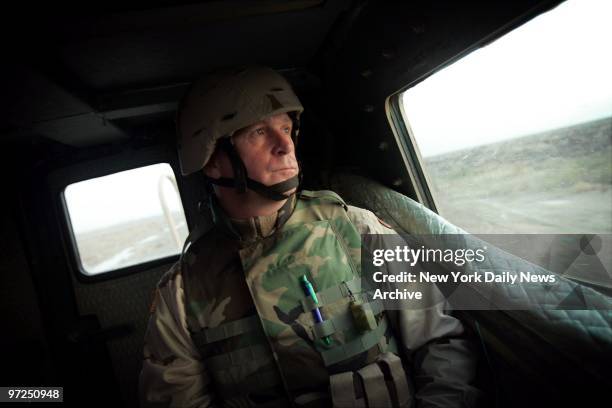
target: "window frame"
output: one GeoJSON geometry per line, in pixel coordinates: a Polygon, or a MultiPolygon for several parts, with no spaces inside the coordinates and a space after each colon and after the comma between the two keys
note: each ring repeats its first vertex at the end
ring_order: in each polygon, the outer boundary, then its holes
{"type": "Polygon", "coordinates": [[[55,217],[61,238],[62,245],[69,269],[76,280],[82,283],[96,283],[127,276],[173,263],[179,260],[180,254],[160,258],[133,265],[91,275],[84,270],[71,221],[64,192],[69,185],[95,178],[102,177],[151,165],[165,163],[169,165],[174,173],[181,198],[182,205],[189,232],[192,224],[189,222],[188,207],[184,201],[183,187],[176,158],[169,155],[164,149],[150,148],[136,154],[129,152],[107,157],[84,161],[59,169],[49,175],[48,183],[54,204],[55,217]]]}
{"type": "MultiPolygon", "coordinates": [[[[438,213],[438,209],[434,195],[430,187],[430,179],[424,166],[421,154],[411,128],[404,114],[402,104],[400,103],[402,91],[398,91],[387,99],[386,104],[386,109],[389,122],[398,146],[417,196],[417,201],[424,205],[434,212],[438,213]]],[[[421,79],[412,86],[421,81],[421,79]]],[[[407,86],[404,90],[409,88],[407,86]]]]}
{"type": "Polygon", "coordinates": [[[537,17],[552,10],[564,1],[551,0],[537,5],[522,15],[510,21],[474,43],[455,55],[440,62],[431,64],[431,68],[401,87],[386,98],[385,103],[385,110],[389,125],[395,138],[409,176],[417,196],[417,201],[439,214],[438,208],[435,197],[431,188],[430,179],[426,170],[412,130],[409,124],[409,120],[405,114],[401,101],[401,94],[433,75],[467,56],[473,52],[489,45],[495,41],[537,17]]]}

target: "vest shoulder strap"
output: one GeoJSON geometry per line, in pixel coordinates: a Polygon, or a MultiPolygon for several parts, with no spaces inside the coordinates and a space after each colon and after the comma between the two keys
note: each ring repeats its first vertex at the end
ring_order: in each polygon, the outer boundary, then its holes
{"type": "Polygon", "coordinates": [[[325,201],[343,206],[346,209],[348,209],[347,205],[343,199],[336,193],[332,191],[328,190],[322,190],[316,191],[304,190],[299,193],[300,198],[308,201],[315,200],[325,201]]]}
{"type": "Polygon", "coordinates": [[[183,261],[184,261],[190,247],[197,241],[203,237],[213,229],[213,224],[204,222],[201,220],[195,226],[193,230],[189,232],[189,233],[183,245],[179,260],[179,264],[182,265],[183,261]]]}

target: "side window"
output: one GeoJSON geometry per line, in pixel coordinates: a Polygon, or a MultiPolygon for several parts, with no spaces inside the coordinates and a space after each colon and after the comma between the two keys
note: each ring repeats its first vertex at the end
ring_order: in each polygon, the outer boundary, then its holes
{"type": "Polygon", "coordinates": [[[161,163],[83,181],[69,185],[64,191],[64,197],[76,248],[75,249],[81,272],[86,275],[96,275],[162,258],[179,254],[188,233],[184,212],[172,170],[168,164],[161,163]]]}
{"type": "Polygon", "coordinates": [[[472,233],[612,233],[612,80],[612,53],[604,51],[610,49],[612,2],[569,0],[404,91],[399,98],[403,119],[417,148],[420,164],[426,177],[429,189],[441,216],[472,233]]]}

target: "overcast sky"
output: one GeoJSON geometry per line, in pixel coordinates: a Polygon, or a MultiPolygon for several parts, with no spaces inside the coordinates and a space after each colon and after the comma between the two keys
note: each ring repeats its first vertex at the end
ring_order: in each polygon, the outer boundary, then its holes
{"type": "Polygon", "coordinates": [[[539,16],[485,47],[477,50],[406,91],[402,99],[405,112],[418,144],[421,154],[425,157],[592,120],[612,116],[612,0],[569,0],[547,13],[539,16]]]}
{"type": "Polygon", "coordinates": [[[76,232],[86,231],[141,218],[157,215],[162,216],[163,212],[158,192],[158,186],[160,186],[166,198],[168,207],[172,211],[182,211],[182,205],[175,189],[165,176],[175,180],[174,174],[168,164],[163,163],[118,173],[73,184],[66,188],[65,195],[73,227],[76,232]]]}

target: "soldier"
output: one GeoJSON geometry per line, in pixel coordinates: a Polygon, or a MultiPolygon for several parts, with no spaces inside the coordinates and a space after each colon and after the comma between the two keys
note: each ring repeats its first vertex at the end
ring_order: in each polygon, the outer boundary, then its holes
{"type": "Polygon", "coordinates": [[[212,226],[195,228],[188,239],[180,261],[167,272],[158,283],[145,340],[144,362],[140,380],[141,397],[144,403],[160,403],[178,407],[237,406],[241,407],[326,406],[376,407],[381,406],[410,407],[415,399],[423,406],[468,406],[477,391],[469,385],[474,376],[475,364],[464,340],[458,338],[464,330],[460,322],[443,311],[441,304],[424,310],[385,311],[379,304],[370,302],[360,288],[361,233],[394,233],[369,211],[347,205],[332,191],[296,191],[300,174],[294,150],[303,107],[286,80],[275,71],[261,67],[246,67],[212,73],[194,84],[180,104],[177,119],[179,157],[183,176],[202,170],[215,189],[210,198],[212,226]]]}

